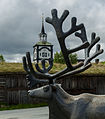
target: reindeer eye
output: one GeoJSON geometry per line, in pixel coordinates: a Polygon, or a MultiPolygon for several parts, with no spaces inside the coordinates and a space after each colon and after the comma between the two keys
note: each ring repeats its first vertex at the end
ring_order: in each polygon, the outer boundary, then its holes
{"type": "Polygon", "coordinates": [[[49,90],[49,86],[43,88],[44,92],[47,92],[49,90]]]}

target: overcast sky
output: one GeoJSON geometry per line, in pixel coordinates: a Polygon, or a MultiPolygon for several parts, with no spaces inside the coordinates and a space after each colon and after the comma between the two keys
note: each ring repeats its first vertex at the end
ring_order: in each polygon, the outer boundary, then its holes
{"type": "MultiPolygon", "coordinates": [[[[29,51],[32,55],[33,49],[33,45],[37,42],[39,41],[38,34],[40,33],[41,29],[41,19],[42,13],[44,13],[44,17],[51,17],[51,9],[57,8],[58,12],[59,17],[65,9],[69,10],[70,13],[63,25],[64,32],[65,31],[67,31],[70,27],[70,21],[73,16],[77,17],[78,23],[84,23],[87,33],[88,40],[90,41],[90,37],[92,32],[96,32],[99,37],[101,38],[100,43],[101,44],[103,49],[105,49],[105,0],[0,0],[0,54],[3,54],[4,57],[7,62],[21,62],[22,56],[24,56],[27,51],[29,51]]],[[[54,46],[54,52],[59,51],[60,51],[59,45],[53,28],[50,24],[46,23],[45,24],[45,29],[48,36],[48,42],[51,42],[54,46]]],[[[67,40],[66,38],[66,44],[68,48],[79,45],[81,41],[73,36],[72,34],[67,40]]],[[[104,53],[97,58],[99,58],[103,61],[105,61],[105,53],[104,53]]],[[[77,57],[83,57],[83,52],[79,52],[78,54],[79,56],[77,57]]],[[[91,50],[94,51],[94,50],[95,49],[91,50]]]]}

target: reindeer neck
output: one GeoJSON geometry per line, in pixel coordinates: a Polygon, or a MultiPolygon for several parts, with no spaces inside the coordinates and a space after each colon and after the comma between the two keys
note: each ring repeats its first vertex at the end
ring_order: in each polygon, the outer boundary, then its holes
{"type": "Polygon", "coordinates": [[[64,91],[65,90],[61,87],[57,85],[57,89],[55,94],[54,92],[54,96],[58,98],[62,99],[63,102],[68,101],[66,100],[72,101],[73,100],[73,96],[64,91]]]}
{"type": "Polygon", "coordinates": [[[52,99],[51,102],[49,100],[49,119],[69,119],[66,117],[68,117],[66,113],[64,113],[64,112],[61,108],[63,107],[61,107],[57,104],[56,100],[52,99]]]}
{"type": "MultiPolygon", "coordinates": [[[[68,102],[70,107],[72,106],[70,106],[70,102],[74,101],[73,100],[73,97],[67,93],[59,86],[57,86],[57,90],[54,92],[53,93],[51,100],[49,100],[49,119],[69,119],[67,118],[71,115],[69,114],[68,113],[68,108],[65,107],[68,107],[68,102]]],[[[70,109],[71,111],[71,108],[70,109]]]]}

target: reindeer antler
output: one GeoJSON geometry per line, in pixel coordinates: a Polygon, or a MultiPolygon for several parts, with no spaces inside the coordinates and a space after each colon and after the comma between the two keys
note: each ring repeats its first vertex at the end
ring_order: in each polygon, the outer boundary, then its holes
{"type": "Polygon", "coordinates": [[[53,66],[53,59],[50,58],[48,61],[49,61],[49,65],[47,69],[45,65],[46,62],[45,59],[41,60],[42,68],[42,70],[39,66],[37,62],[35,65],[35,66],[37,70],[38,71],[42,73],[48,73],[53,66]]]}
{"type": "Polygon", "coordinates": [[[65,10],[60,18],[59,19],[57,15],[57,11],[58,10],[54,9],[50,12],[52,13],[52,18],[46,18],[46,22],[51,23],[49,24],[53,25],[54,29],[55,29],[56,33],[61,49],[62,52],[66,63],[68,69],[73,70],[76,68],[72,66],[69,59],[69,54],[85,48],[88,47],[89,43],[88,43],[86,35],[84,26],[83,24],[77,25],[76,24],[77,20],[74,16],[71,21],[71,26],[70,30],[64,33],[62,29],[62,26],[63,22],[69,14],[69,11],[67,10],[65,10]],[[81,32],[80,36],[82,37],[80,37],[83,43],[82,45],[77,47],[77,48],[69,50],[66,48],[65,42],[65,38],[72,34],[73,33],[74,33],[79,30],[80,30],[82,31],[81,32]],[[84,29],[82,30],[80,29],[84,29]]]}
{"type": "Polygon", "coordinates": [[[91,42],[89,46],[84,50],[86,50],[85,54],[86,52],[85,56],[85,60],[84,64],[87,65],[88,63],[89,62],[96,57],[102,53],[103,53],[103,49],[100,49],[100,44],[97,44],[96,46],[96,50],[94,54],[90,56],[90,51],[94,45],[98,42],[99,42],[100,38],[101,37],[96,37],[96,33],[93,32],[91,35],[91,42]]]}
{"type": "MultiPolygon", "coordinates": [[[[96,33],[93,32],[91,35],[91,42],[87,48],[85,50],[85,57],[84,64],[81,68],[67,73],[57,78],[57,79],[64,78],[66,76],[67,76],[79,73],[84,71],[90,67],[91,65],[90,61],[102,53],[103,53],[103,49],[100,49],[100,44],[98,44],[96,45],[96,49],[95,53],[93,53],[90,57],[90,51],[94,45],[98,42],[99,42],[100,38],[101,37],[96,37],[96,33]]],[[[77,33],[75,34],[79,37],[81,37],[79,33],[77,33]]]]}
{"type": "MultiPolygon", "coordinates": [[[[56,32],[57,38],[59,42],[61,48],[62,54],[63,52],[64,59],[66,63],[67,68],[57,73],[53,74],[51,74],[47,73],[48,70],[44,69],[47,71],[45,72],[39,68],[37,64],[35,66],[38,72],[36,72],[33,68],[31,61],[30,55],[28,52],[26,55],[26,59],[24,56],[23,60],[24,68],[27,72],[29,74],[33,76],[35,78],[30,79],[29,77],[30,80],[36,80],[36,83],[45,82],[53,83],[54,81],[54,79],[58,79],[65,76],[79,73],[85,70],[91,66],[90,61],[97,56],[103,52],[103,50],[100,50],[100,45],[97,45],[97,48],[95,53],[91,56],[89,56],[90,51],[93,46],[98,42],[100,38],[99,37],[95,38],[95,33],[92,33],[92,40],[90,44],[89,43],[87,40],[86,32],[85,28],[83,24],[76,25],[77,20],[74,16],[71,20],[71,27],[67,32],[63,32],[62,27],[62,25],[64,21],[69,14],[69,11],[67,10],[65,10],[60,18],[58,18],[57,11],[58,10],[54,9],[50,12],[52,13],[52,18],[47,17],[46,20],[46,22],[50,23],[54,28],[56,32]],[[83,49],[86,49],[86,58],[84,62],[85,63],[81,62],[74,66],[73,67],[69,58],[70,53],[72,53],[83,49]],[[71,49],[67,49],[65,43],[65,38],[72,34],[75,33],[75,36],[81,39],[81,40],[83,44],[75,48],[71,49]],[[41,79],[46,79],[45,81],[43,80],[38,80],[41,79]],[[76,31],[80,31],[80,33],[78,32],[76,31]],[[27,58],[27,62],[26,60],[27,58]]],[[[46,67],[43,65],[45,65],[43,61],[42,63],[42,67],[46,67]]],[[[51,68],[50,66],[49,68],[51,68]]]]}

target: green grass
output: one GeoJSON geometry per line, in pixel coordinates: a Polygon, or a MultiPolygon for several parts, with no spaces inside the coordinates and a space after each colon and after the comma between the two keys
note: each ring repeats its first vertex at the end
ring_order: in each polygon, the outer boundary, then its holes
{"type": "MultiPolygon", "coordinates": [[[[25,73],[24,69],[23,69],[23,64],[22,63],[6,63],[6,62],[0,63],[0,73],[12,73],[12,72],[17,72],[18,74],[19,72],[24,72],[25,73]]],[[[65,68],[64,67],[66,67],[66,65],[63,64],[56,64],[56,62],[53,67],[52,70],[50,71],[50,73],[54,73],[56,72],[59,71],[65,68]]],[[[48,67],[48,64],[47,64],[48,67]]],[[[33,65],[35,65],[33,64],[33,65]]],[[[33,67],[35,67],[33,66],[33,67]]]]}
{"type": "MultiPolygon", "coordinates": [[[[17,73],[21,73],[19,72],[25,73],[25,71],[24,71],[22,63],[7,63],[3,62],[5,63],[0,63],[0,73],[13,73],[11,72],[17,73]]],[[[105,74],[105,62],[102,62],[98,64],[93,63],[91,67],[87,70],[82,73],[83,74],[105,74]]],[[[51,73],[55,73],[64,69],[66,66],[65,64],[54,63],[53,67],[50,72],[51,73]]],[[[47,65],[48,67],[48,64],[47,65]]]]}
{"type": "Polygon", "coordinates": [[[101,62],[101,64],[105,64],[105,60],[104,62],[101,62]]]}
{"type": "Polygon", "coordinates": [[[2,62],[4,63],[0,63],[0,72],[4,73],[9,72],[25,72],[23,68],[23,67],[22,63],[10,63],[2,62]]]}
{"type": "Polygon", "coordinates": [[[1,104],[0,107],[0,111],[9,110],[20,109],[33,108],[47,106],[49,104],[46,103],[42,103],[38,104],[25,104],[11,105],[1,104]]]}
{"type": "Polygon", "coordinates": [[[102,62],[98,64],[93,63],[91,67],[82,73],[82,74],[86,74],[97,75],[105,75],[105,63],[102,62]]]}

